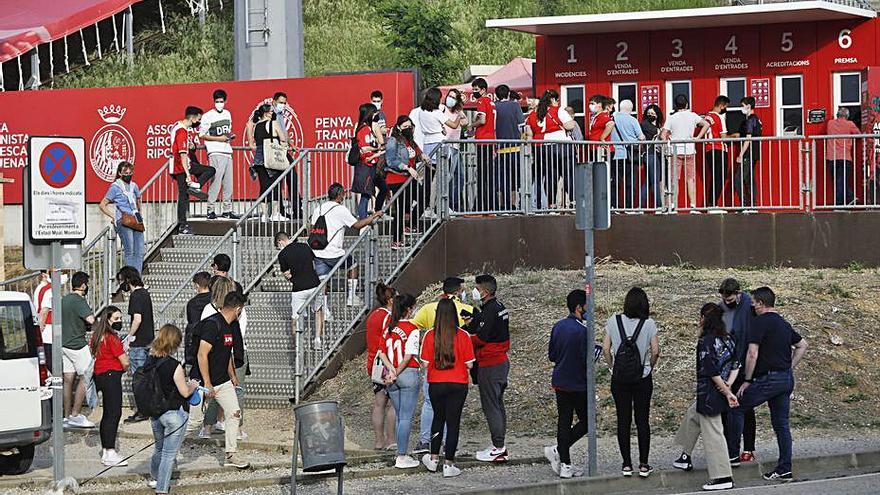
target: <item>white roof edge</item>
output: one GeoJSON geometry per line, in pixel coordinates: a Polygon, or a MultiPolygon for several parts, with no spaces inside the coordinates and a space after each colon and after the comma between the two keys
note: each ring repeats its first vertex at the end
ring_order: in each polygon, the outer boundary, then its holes
{"type": "Polygon", "coordinates": [[[516,30],[517,27],[534,26],[548,26],[564,24],[613,22],[666,19],[687,17],[696,18],[735,14],[752,14],[788,12],[795,10],[827,10],[856,17],[873,18],[877,17],[877,11],[818,0],[760,4],[740,6],[732,6],[662,10],[654,10],[631,12],[623,12],[600,14],[580,14],[557,16],[499,19],[487,19],[484,25],[488,28],[498,28],[516,30]]]}

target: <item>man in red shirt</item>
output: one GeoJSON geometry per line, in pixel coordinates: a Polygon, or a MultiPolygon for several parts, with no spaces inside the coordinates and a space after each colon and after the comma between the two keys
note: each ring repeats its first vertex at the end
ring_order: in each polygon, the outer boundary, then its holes
{"type": "MultiPolygon", "coordinates": [[[[588,136],[588,140],[592,142],[608,142],[615,125],[614,121],[610,116],[611,105],[611,99],[603,95],[595,95],[590,98],[589,107],[591,115],[588,136]]],[[[604,161],[614,154],[614,145],[591,145],[588,151],[588,159],[591,161],[604,161]]]]}
{"type": "MultiPolygon", "coordinates": [[[[495,154],[496,144],[477,145],[477,206],[478,211],[485,212],[497,210],[497,196],[495,192],[495,154]]],[[[476,117],[472,125],[475,129],[474,136],[475,140],[496,140],[495,120],[496,114],[494,101],[488,95],[488,86],[486,80],[482,78],[476,78],[472,84],[472,93],[477,102],[477,110],[476,117]]]]}
{"type": "MultiPolygon", "coordinates": [[[[724,173],[726,169],[727,147],[725,143],[716,141],[705,144],[705,159],[702,173],[704,188],[704,195],[706,203],[709,207],[717,206],[717,199],[723,192],[725,177],[724,173]]],[[[724,116],[730,103],[728,96],[720,95],[715,100],[713,108],[704,119],[709,125],[702,127],[696,139],[719,139],[727,137],[727,130],[724,116]]]]}
{"type": "Polygon", "coordinates": [[[191,162],[190,151],[194,146],[193,134],[198,128],[203,111],[199,108],[194,106],[187,106],[184,119],[175,123],[171,130],[171,143],[172,165],[170,174],[178,184],[178,195],[177,218],[179,226],[179,234],[193,234],[187,222],[187,215],[189,208],[189,194],[202,198],[207,197],[200,189],[204,184],[212,179],[215,172],[214,168],[191,162]],[[189,176],[195,175],[199,182],[193,182],[189,176]]]}

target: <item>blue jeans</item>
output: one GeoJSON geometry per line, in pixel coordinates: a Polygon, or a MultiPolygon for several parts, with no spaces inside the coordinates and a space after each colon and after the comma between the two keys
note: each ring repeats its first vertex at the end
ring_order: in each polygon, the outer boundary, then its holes
{"type": "Polygon", "coordinates": [[[406,368],[398,377],[395,383],[387,387],[387,393],[392,402],[397,417],[396,434],[398,449],[398,455],[402,456],[407,454],[412,426],[412,420],[417,402],[420,388],[420,378],[418,368],[406,368]]]}
{"type": "Polygon", "coordinates": [[[144,233],[136,231],[124,226],[117,224],[116,229],[118,236],[122,243],[124,252],[123,259],[124,266],[133,266],[139,273],[142,272],[143,264],[145,254],[144,239],[144,233]]]}
{"type": "MultiPolygon", "coordinates": [[[[128,353],[130,364],[129,371],[133,379],[135,372],[145,365],[148,355],[148,347],[130,347],[128,353]]],[[[130,395],[130,404],[135,404],[133,392],[130,395]]]]}
{"type": "Polygon", "coordinates": [[[662,205],[662,193],[660,187],[660,183],[662,179],[662,160],[660,156],[653,152],[645,153],[646,165],[646,179],[641,186],[639,208],[658,207],[662,205]],[[648,189],[650,186],[653,196],[653,201],[652,206],[649,206],[648,199],[648,189]]]}
{"type": "Polygon", "coordinates": [[[766,402],[770,411],[772,425],[777,438],[779,455],[776,472],[782,474],[792,471],[792,438],[789,425],[790,397],[794,387],[794,378],[791,370],[784,371],[772,371],[754,381],[747,389],[740,400],[740,406],[730,410],[730,417],[732,426],[731,435],[728,439],[728,451],[731,458],[739,455],[739,440],[742,436],[745,414],[748,409],[754,408],[766,402]]]}
{"type": "Polygon", "coordinates": [[[465,185],[465,177],[464,168],[461,162],[460,151],[448,145],[443,151],[447,156],[449,187],[449,206],[454,211],[461,211],[461,209],[465,185]]]}
{"type": "Polygon", "coordinates": [[[155,449],[151,459],[150,469],[151,477],[157,481],[156,493],[163,494],[169,492],[170,482],[174,462],[186,433],[186,425],[190,414],[181,409],[168,411],[157,419],[150,419],[155,442],[155,449]]]}

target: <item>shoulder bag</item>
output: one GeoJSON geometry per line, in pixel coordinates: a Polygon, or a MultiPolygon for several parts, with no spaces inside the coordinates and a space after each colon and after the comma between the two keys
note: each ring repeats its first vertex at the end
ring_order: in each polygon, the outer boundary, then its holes
{"type": "Polygon", "coordinates": [[[270,120],[266,123],[270,138],[264,139],[262,145],[263,149],[264,163],[265,168],[269,170],[282,171],[286,170],[289,164],[287,158],[287,145],[282,143],[274,136],[273,129],[273,121],[270,120]]]}

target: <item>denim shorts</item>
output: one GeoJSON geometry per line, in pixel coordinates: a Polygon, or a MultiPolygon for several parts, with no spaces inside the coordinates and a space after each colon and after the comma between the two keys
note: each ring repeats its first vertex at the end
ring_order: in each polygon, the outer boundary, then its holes
{"type": "MultiPolygon", "coordinates": [[[[331,259],[319,258],[315,257],[314,262],[315,271],[320,278],[325,278],[339,261],[341,257],[331,259]]],[[[357,264],[351,256],[347,256],[341,267],[342,270],[349,270],[357,266],[357,264]]]]}

